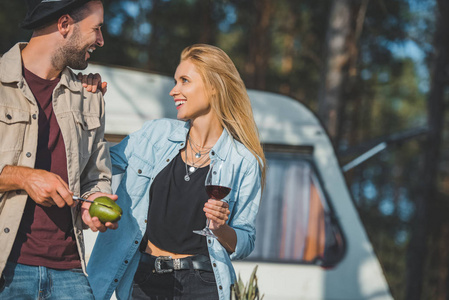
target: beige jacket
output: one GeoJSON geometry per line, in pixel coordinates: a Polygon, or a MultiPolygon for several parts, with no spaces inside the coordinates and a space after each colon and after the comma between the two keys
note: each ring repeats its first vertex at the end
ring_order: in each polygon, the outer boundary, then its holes
{"type": "MultiPolygon", "coordinates": [[[[111,171],[111,165],[108,147],[104,139],[104,102],[102,94],[98,92],[94,94],[86,91],[71,70],[67,68],[62,72],[60,81],[53,92],[53,107],[65,144],[67,161],[68,183],[71,190],[76,195],[87,196],[92,193],[98,191],[110,193],[111,171]]],[[[27,44],[19,42],[0,59],[0,175],[6,165],[15,165],[34,168],[38,139],[38,107],[32,93],[22,75],[21,51],[27,44]]],[[[27,198],[25,191],[12,191],[0,194],[0,275],[3,270],[13,245],[25,206],[27,198]]],[[[72,208],[72,218],[78,249],[82,262],[83,270],[85,270],[84,251],[83,226],[79,206],[72,208]]]]}

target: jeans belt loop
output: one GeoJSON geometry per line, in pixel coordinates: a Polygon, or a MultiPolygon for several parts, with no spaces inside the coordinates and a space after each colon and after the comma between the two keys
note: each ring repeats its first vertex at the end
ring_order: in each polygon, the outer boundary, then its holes
{"type": "Polygon", "coordinates": [[[179,258],[175,258],[174,260],[173,258],[173,269],[176,270],[180,270],[181,268],[181,260],[179,258]]]}

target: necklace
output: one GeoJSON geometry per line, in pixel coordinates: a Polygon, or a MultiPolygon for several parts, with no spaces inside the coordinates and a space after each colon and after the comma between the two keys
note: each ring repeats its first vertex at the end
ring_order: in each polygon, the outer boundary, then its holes
{"type": "MultiPolygon", "coordinates": [[[[209,160],[209,159],[204,160],[201,164],[197,166],[193,166],[193,165],[188,167],[187,156],[187,151],[185,151],[185,165],[186,175],[184,176],[184,180],[186,181],[190,181],[190,176],[197,170],[206,164],[209,160]]],[[[206,155],[205,157],[207,157],[206,155]]]]}
{"type": "Polygon", "coordinates": [[[192,151],[193,152],[195,153],[195,157],[197,158],[201,158],[202,155],[207,154],[209,153],[212,148],[213,147],[204,147],[200,146],[194,142],[192,138],[188,135],[189,144],[192,151]],[[201,152],[202,150],[200,149],[207,150],[206,152],[202,153],[201,152]]]}
{"type": "MultiPolygon", "coordinates": [[[[209,161],[209,157],[208,155],[204,155],[200,153],[199,158],[192,147],[192,143],[189,141],[191,141],[189,136],[188,138],[190,147],[192,151],[191,153],[192,157],[191,162],[192,160],[192,166],[188,167],[188,163],[187,148],[185,151],[185,165],[186,175],[184,176],[184,180],[186,181],[190,181],[190,177],[195,171],[203,166],[209,161]],[[193,158],[194,153],[195,153],[195,157],[200,159],[195,162],[193,158]]],[[[211,146],[208,151],[203,154],[207,154],[210,152],[211,146]]]]}

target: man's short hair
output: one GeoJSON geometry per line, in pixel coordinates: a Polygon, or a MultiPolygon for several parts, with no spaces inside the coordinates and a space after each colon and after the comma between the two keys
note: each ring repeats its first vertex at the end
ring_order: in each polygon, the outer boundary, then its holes
{"type": "Polygon", "coordinates": [[[76,23],[82,20],[86,17],[87,7],[87,5],[86,4],[90,2],[95,1],[102,2],[102,0],[89,0],[88,2],[82,6],[75,9],[68,13],[70,16],[75,22],[76,23]]]}

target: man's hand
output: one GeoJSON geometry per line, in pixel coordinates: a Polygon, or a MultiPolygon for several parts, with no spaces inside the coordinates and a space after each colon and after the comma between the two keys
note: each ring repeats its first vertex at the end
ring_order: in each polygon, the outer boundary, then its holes
{"type": "Polygon", "coordinates": [[[107,82],[102,82],[102,79],[100,74],[98,73],[94,74],[90,73],[87,75],[83,75],[82,73],[78,73],[77,78],[82,82],[84,89],[85,87],[87,91],[94,93],[98,90],[99,90],[104,96],[107,91],[107,82]]]}
{"type": "MultiPolygon", "coordinates": [[[[89,213],[89,209],[91,204],[90,202],[84,202],[81,207],[81,211],[83,222],[94,232],[101,231],[99,232],[104,232],[108,229],[116,229],[118,228],[118,224],[117,222],[111,223],[112,222],[107,222],[103,225],[98,218],[99,217],[91,217],[89,213]]],[[[101,193],[98,192],[91,195],[86,199],[94,201],[93,200],[101,196],[105,196],[110,198],[115,201],[118,199],[118,196],[116,195],[101,193]]]]}
{"type": "Polygon", "coordinates": [[[74,206],[76,205],[72,198],[73,193],[70,191],[68,186],[61,177],[53,173],[44,170],[18,167],[19,176],[23,178],[22,187],[32,199],[38,204],[48,207],[55,205],[59,207],[64,207],[65,205],[74,206]]]}

